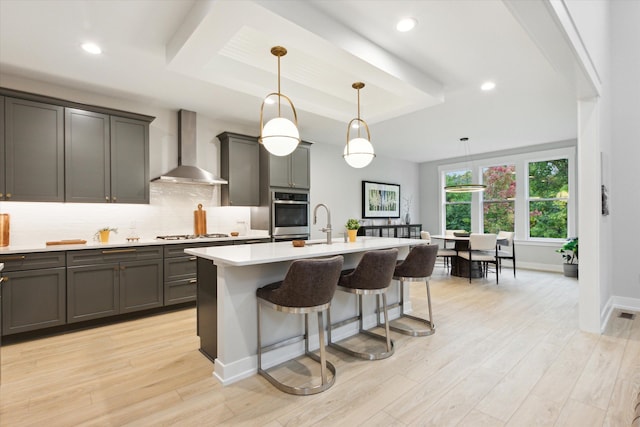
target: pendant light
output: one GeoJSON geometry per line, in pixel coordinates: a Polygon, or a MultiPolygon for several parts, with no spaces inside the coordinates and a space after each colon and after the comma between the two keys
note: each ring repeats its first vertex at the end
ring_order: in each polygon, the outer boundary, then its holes
{"type": "MultiPolygon", "coordinates": [[[[452,193],[460,193],[481,192],[485,191],[487,185],[470,183],[468,184],[461,184],[449,186],[444,186],[445,192],[452,193]]],[[[469,168],[470,157],[468,141],[470,138],[464,137],[459,140],[465,144],[465,152],[469,168]]],[[[472,168],[470,169],[473,174],[472,168]]]]}
{"type": "Polygon", "coordinates": [[[370,164],[375,156],[374,150],[370,140],[370,134],[368,126],[366,122],[360,118],[360,90],[366,85],[361,82],[356,82],[351,86],[357,90],[358,96],[358,116],[350,121],[347,130],[347,142],[343,154],[345,160],[352,168],[362,168],[370,164]],[[357,126],[357,137],[350,139],[351,128],[357,126]],[[363,126],[366,131],[366,138],[361,137],[361,130],[363,126]]]}
{"type": "Polygon", "coordinates": [[[276,156],[285,156],[291,154],[296,148],[300,141],[299,132],[297,126],[297,116],[295,108],[291,100],[285,95],[281,93],[280,84],[280,58],[288,53],[285,47],[280,46],[276,46],[271,49],[271,53],[278,58],[278,91],[267,95],[262,103],[260,113],[260,127],[261,131],[259,140],[270,153],[276,156]],[[264,124],[264,109],[265,103],[269,103],[271,96],[277,96],[277,107],[278,115],[264,124]],[[293,113],[294,122],[281,116],[281,100],[283,97],[288,103],[293,113]]]}

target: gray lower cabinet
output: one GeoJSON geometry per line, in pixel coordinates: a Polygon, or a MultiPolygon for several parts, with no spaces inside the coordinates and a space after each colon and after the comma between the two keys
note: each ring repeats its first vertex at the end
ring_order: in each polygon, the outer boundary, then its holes
{"type": "Polygon", "coordinates": [[[4,108],[4,160],[0,166],[0,174],[3,174],[4,188],[0,187],[0,191],[3,195],[0,199],[9,201],[60,202],[64,201],[64,128],[63,107],[44,103],[5,97],[4,108]]]}
{"type": "Polygon", "coordinates": [[[213,246],[232,245],[233,241],[225,241],[221,242],[214,242],[166,245],[164,249],[164,305],[171,305],[196,300],[197,286],[197,276],[196,257],[184,253],[184,249],[191,248],[213,246]]]}
{"type": "Polygon", "coordinates": [[[66,324],[66,276],[64,252],[57,253],[34,253],[0,256],[0,262],[6,264],[3,273],[4,279],[1,290],[2,294],[2,334],[7,335],[66,324]]]}
{"type": "Polygon", "coordinates": [[[164,301],[162,245],[132,248],[96,249],[68,252],[67,257],[67,321],[70,323],[154,308],[162,306],[164,301]]]}

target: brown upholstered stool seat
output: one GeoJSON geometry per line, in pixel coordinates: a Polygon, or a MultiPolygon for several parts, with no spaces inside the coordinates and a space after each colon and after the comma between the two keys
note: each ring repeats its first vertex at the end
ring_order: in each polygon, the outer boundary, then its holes
{"type": "MultiPolygon", "coordinates": [[[[387,307],[390,309],[400,306],[400,317],[408,318],[426,325],[426,329],[419,329],[401,325],[396,321],[390,323],[390,329],[411,336],[426,336],[435,333],[435,325],[433,322],[429,281],[433,271],[438,251],[438,245],[432,245],[427,245],[414,246],[404,261],[399,261],[393,274],[393,279],[400,281],[399,289],[400,293],[399,302],[387,307]],[[404,283],[413,281],[424,281],[426,284],[429,316],[428,320],[404,313],[404,283]]],[[[380,309],[377,314],[380,315],[380,309]]]]}
{"type": "Polygon", "coordinates": [[[388,318],[386,309],[387,305],[386,292],[390,284],[396,262],[398,250],[394,248],[392,249],[370,251],[365,253],[355,269],[343,271],[338,283],[338,290],[357,295],[358,315],[349,318],[335,324],[331,323],[330,309],[328,313],[328,345],[353,356],[369,360],[375,360],[387,358],[394,353],[394,344],[390,337],[388,318]],[[359,321],[359,333],[377,340],[385,341],[385,345],[383,350],[376,352],[359,352],[332,341],[332,328],[359,321]],[[382,296],[385,315],[385,337],[364,329],[363,314],[363,295],[371,295],[382,296]]]}
{"type": "Polygon", "coordinates": [[[339,255],[331,258],[297,260],[293,261],[285,277],[282,281],[267,285],[256,290],[258,304],[258,373],[263,376],[277,388],[290,394],[303,395],[315,394],[323,391],[332,386],[335,381],[336,372],[334,366],[326,360],[326,355],[324,339],[324,329],[322,313],[328,310],[336,288],[343,264],[343,257],[339,255]],[[305,340],[305,355],[320,363],[320,371],[321,383],[313,386],[298,386],[285,384],[274,377],[267,370],[262,368],[262,353],[270,351],[302,340],[305,340]],[[284,313],[304,314],[304,334],[266,346],[262,346],[262,334],[261,327],[262,305],[284,313]],[[313,312],[317,312],[317,317],[319,340],[319,357],[309,350],[308,315],[313,312]],[[331,379],[327,374],[327,370],[331,372],[331,379]]]}

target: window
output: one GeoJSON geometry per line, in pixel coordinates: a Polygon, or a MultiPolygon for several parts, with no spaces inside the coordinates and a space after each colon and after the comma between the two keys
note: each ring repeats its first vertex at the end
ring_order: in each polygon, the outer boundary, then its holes
{"type": "Polygon", "coordinates": [[[483,196],[483,228],[485,233],[497,233],[500,231],[515,231],[515,208],[516,186],[516,178],[515,165],[502,165],[483,168],[483,184],[487,186],[483,196]]]}
{"type": "MultiPolygon", "coordinates": [[[[471,230],[471,204],[472,200],[471,193],[445,193],[445,228],[451,230],[471,230]]],[[[472,181],[472,175],[470,170],[460,170],[456,171],[450,171],[445,173],[445,185],[449,186],[451,185],[470,184],[472,181]]]]}
{"type": "Polygon", "coordinates": [[[442,233],[447,229],[462,229],[478,233],[495,233],[499,231],[514,231],[518,240],[536,240],[535,245],[560,241],[576,234],[575,163],[576,150],[573,145],[555,148],[475,159],[472,166],[465,162],[438,165],[440,200],[439,226],[442,233]],[[485,192],[471,193],[445,193],[443,186],[473,182],[486,185],[485,192]]]}
{"type": "Polygon", "coordinates": [[[568,234],[569,169],[569,162],[567,158],[533,162],[528,162],[528,180],[529,184],[528,201],[529,225],[529,238],[567,238],[568,234]]]}

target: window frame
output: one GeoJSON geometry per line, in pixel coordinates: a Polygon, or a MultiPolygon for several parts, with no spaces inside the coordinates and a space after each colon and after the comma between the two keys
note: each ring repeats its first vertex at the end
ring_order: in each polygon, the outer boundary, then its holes
{"type": "MultiPolygon", "coordinates": [[[[471,165],[468,160],[438,165],[440,201],[439,220],[441,233],[444,234],[446,222],[446,195],[444,189],[445,181],[445,173],[467,169],[471,169],[473,182],[482,182],[482,172],[485,167],[515,164],[516,172],[516,187],[514,227],[516,240],[542,243],[549,242],[562,242],[567,238],[547,238],[529,237],[529,194],[528,163],[560,159],[564,158],[568,159],[569,195],[567,202],[567,229],[568,237],[576,235],[577,227],[577,198],[576,147],[565,147],[561,148],[506,155],[494,156],[490,154],[485,156],[475,155],[471,165]]],[[[484,232],[483,215],[483,193],[472,193],[471,210],[471,232],[484,232]]]]}

